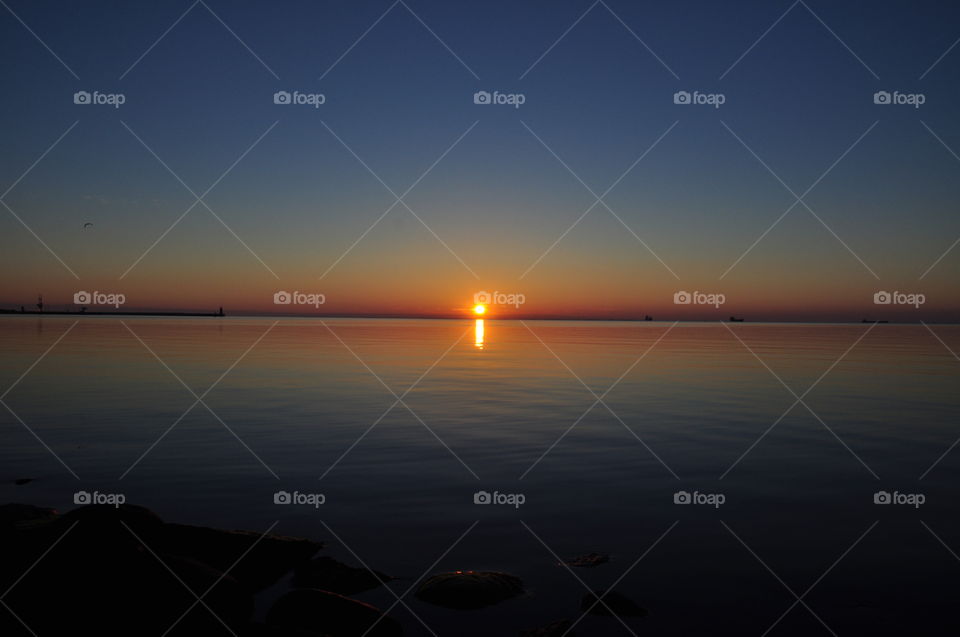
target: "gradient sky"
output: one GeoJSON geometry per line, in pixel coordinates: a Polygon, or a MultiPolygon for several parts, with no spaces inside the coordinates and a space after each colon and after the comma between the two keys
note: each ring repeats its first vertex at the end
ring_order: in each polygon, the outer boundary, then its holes
{"type": "Polygon", "coordinates": [[[492,316],[701,317],[958,320],[959,247],[921,277],[960,235],[960,161],[944,145],[960,153],[960,46],[930,68],[960,36],[960,6],[939,2],[822,2],[768,2],[467,2],[408,0],[407,5],[384,2],[266,2],[197,4],[131,69],[131,65],[188,9],[191,2],[6,2],[63,64],[9,10],[0,9],[3,99],[0,103],[0,193],[8,188],[75,122],[79,122],[2,200],[77,274],[77,279],[8,211],[0,206],[0,305],[32,304],[40,291],[49,307],[69,306],[77,289],[125,293],[128,308],[274,312],[277,289],[323,293],[323,313],[447,315],[466,311],[477,289],[525,294],[522,310],[495,308],[492,316]],[[135,138],[134,133],[197,194],[203,193],[273,124],[271,131],[203,198],[229,229],[198,204],[133,269],[129,269],[195,200],[192,194],[135,138]],[[746,146],[799,195],[877,123],[803,199],[837,236],[799,204],[732,269],[722,275],[796,199],[746,146]],[[604,192],[669,128],[669,132],[603,200],[662,260],[666,267],[600,204],[530,269],[591,204],[604,192]],[[471,129],[404,199],[430,230],[398,204],[333,269],[329,269],[396,199],[378,179],[401,195],[467,130],[471,129]],[[873,306],[876,290],[923,292],[928,299],[921,310],[873,306]],[[673,305],[676,290],[722,292],[728,301],[721,309],[673,305]],[[725,94],[722,108],[673,104],[677,90],[725,94]],[[873,104],[877,90],[925,94],[922,108],[873,104]],[[73,104],[77,90],[125,94],[121,108],[73,104]],[[473,104],[475,90],[525,94],[522,107],[473,104]],[[273,104],[277,90],[325,94],[322,107],[273,104]],[[531,70],[531,66],[580,17],[584,16],[531,70]],[[733,65],[781,15],[776,27],[733,65]]]}

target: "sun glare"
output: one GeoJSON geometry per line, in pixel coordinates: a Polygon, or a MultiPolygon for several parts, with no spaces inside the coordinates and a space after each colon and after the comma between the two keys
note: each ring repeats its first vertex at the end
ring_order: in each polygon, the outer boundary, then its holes
{"type": "Polygon", "coordinates": [[[482,304],[478,304],[474,306],[473,310],[475,314],[479,315],[483,315],[486,311],[486,307],[482,304]]]}

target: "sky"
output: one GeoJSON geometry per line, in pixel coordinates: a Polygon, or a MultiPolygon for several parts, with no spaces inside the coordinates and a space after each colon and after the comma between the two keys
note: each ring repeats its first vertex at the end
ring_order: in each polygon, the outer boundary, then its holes
{"type": "Polygon", "coordinates": [[[6,0],[0,11],[1,82],[0,126],[0,307],[31,306],[42,292],[47,309],[73,309],[77,292],[123,294],[123,308],[271,313],[467,316],[477,292],[500,293],[488,317],[678,318],[960,320],[958,293],[960,164],[960,45],[960,6],[939,2],[677,2],[571,1],[183,2],[132,3],[6,0]],[[521,104],[475,104],[478,90],[521,104]],[[323,104],[273,102],[281,90],[323,104]],[[923,104],[875,104],[878,90],[906,100],[923,104]],[[104,100],[124,103],[76,104],[81,90],[104,100]],[[277,292],[300,292],[289,305],[274,303],[277,292]],[[674,103],[681,90],[709,103],[674,103]],[[891,304],[874,303],[881,292],[890,292],[891,304]]]}

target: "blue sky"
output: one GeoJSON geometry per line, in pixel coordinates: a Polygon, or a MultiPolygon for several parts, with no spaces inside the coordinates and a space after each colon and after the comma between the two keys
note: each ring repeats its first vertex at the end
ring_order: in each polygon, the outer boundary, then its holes
{"type": "Polygon", "coordinates": [[[530,291],[544,313],[565,306],[630,312],[663,305],[670,289],[723,290],[749,307],[776,313],[859,312],[871,289],[925,290],[938,317],[955,315],[959,252],[949,254],[920,282],[919,278],[960,234],[956,207],[960,161],[943,145],[960,150],[960,124],[956,116],[960,49],[931,66],[960,36],[960,8],[932,2],[743,2],[735,3],[411,2],[255,3],[83,3],[9,2],[10,11],[0,13],[4,65],[0,173],[4,191],[75,121],[80,123],[3,199],[79,277],[81,284],[5,209],[2,222],[5,278],[0,301],[16,304],[39,288],[59,297],[80,285],[127,289],[143,303],[192,305],[215,290],[232,305],[257,309],[277,286],[323,288],[335,309],[394,307],[430,313],[456,308],[455,295],[480,287],[530,291]],[[143,254],[195,200],[144,144],[197,194],[204,192],[266,131],[270,131],[203,199],[223,221],[198,205],[147,254],[143,254]],[[396,199],[379,180],[401,194],[470,129],[404,200],[424,223],[399,204],[319,282],[319,278],[396,199]],[[823,222],[799,204],[725,276],[721,276],[793,202],[811,185],[849,150],[803,200],[823,222]],[[124,94],[121,108],[73,104],[77,90],[124,94]],[[320,108],[272,103],[276,90],[324,94],[320,108]],[[473,104],[477,90],[524,94],[522,107],[473,104]],[[922,107],[873,104],[877,90],[925,95],[922,107]],[[679,90],[725,95],[722,107],[674,104],[679,90]],[[592,205],[599,196],[648,150],[603,200],[619,218],[599,204],[540,261],[536,260],[592,205]],[[85,221],[95,222],[95,232],[76,232],[85,221]]]}

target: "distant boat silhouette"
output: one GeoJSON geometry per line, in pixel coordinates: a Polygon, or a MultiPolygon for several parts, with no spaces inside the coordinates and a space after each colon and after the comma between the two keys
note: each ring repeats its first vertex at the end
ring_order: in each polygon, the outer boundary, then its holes
{"type": "Polygon", "coordinates": [[[653,319],[650,315],[646,315],[644,319],[644,321],[652,321],[653,319]]]}
{"type": "Polygon", "coordinates": [[[733,316],[730,316],[729,319],[730,322],[743,322],[744,320],[744,318],[737,318],[733,316]]]}

